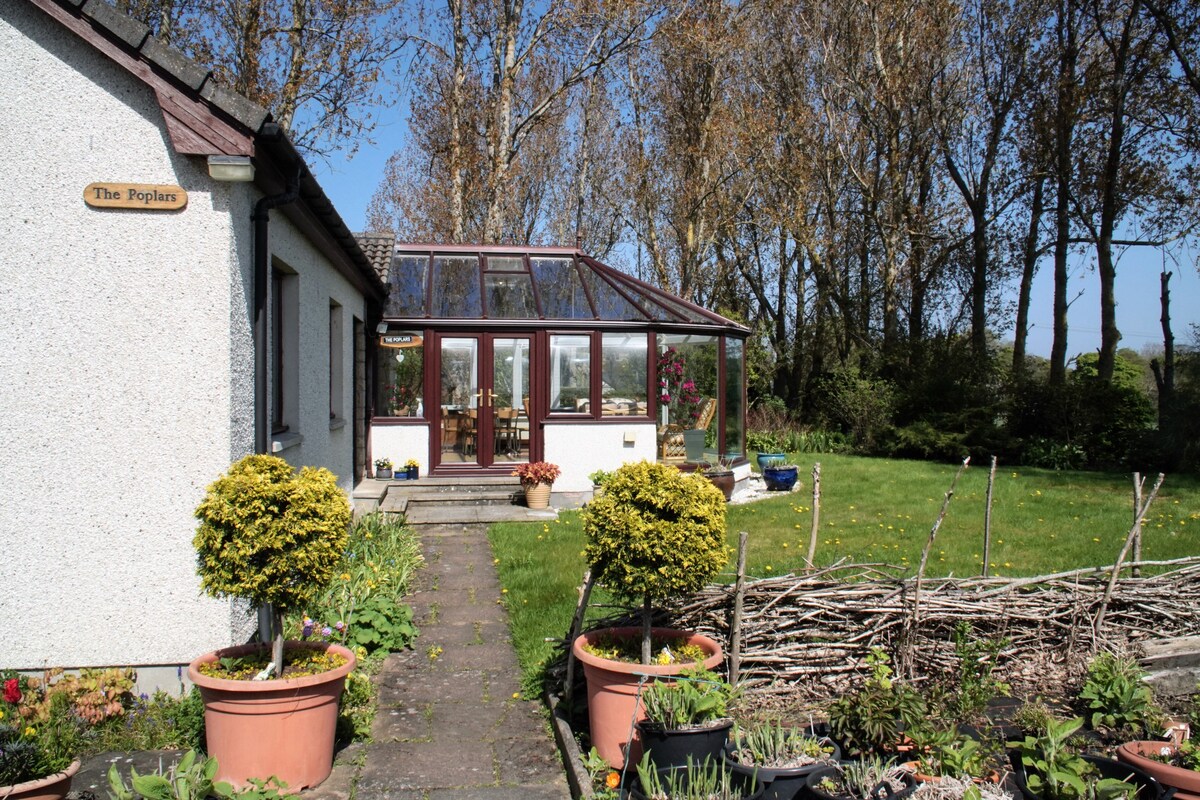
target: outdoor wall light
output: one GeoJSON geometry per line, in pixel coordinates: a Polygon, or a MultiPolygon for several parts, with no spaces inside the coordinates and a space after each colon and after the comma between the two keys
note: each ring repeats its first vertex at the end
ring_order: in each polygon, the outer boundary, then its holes
{"type": "Polygon", "coordinates": [[[384,334],[388,332],[389,325],[386,321],[382,321],[377,324],[376,332],[380,334],[384,334]]]}
{"type": "Polygon", "coordinates": [[[214,180],[226,182],[248,182],[254,180],[254,166],[249,156],[209,155],[207,159],[209,175],[214,180]]]}

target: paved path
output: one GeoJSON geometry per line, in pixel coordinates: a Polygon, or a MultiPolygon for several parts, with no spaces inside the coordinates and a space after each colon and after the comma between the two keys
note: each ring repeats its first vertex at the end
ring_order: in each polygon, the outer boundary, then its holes
{"type": "Polygon", "coordinates": [[[302,796],[312,800],[472,800],[570,800],[563,767],[539,702],[517,700],[520,674],[500,599],[500,589],[484,525],[423,525],[418,527],[426,560],[417,592],[410,597],[420,631],[414,651],[390,655],[378,677],[380,707],[373,731],[374,743],[342,752],[329,780],[302,796]]]}

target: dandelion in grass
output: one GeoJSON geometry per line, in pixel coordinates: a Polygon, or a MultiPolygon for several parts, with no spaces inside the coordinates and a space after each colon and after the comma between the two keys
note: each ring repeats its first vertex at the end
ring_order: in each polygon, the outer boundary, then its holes
{"type": "Polygon", "coordinates": [[[1092,540],[1093,542],[1098,543],[1102,540],[1098,537],[1093,537],[1092,540]]]}

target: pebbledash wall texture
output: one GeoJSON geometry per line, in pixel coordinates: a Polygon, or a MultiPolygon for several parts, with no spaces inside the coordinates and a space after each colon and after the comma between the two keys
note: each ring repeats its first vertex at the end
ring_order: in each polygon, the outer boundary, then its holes
{"type": "MultiPolygon", "coordinates": [[[[25,0],[0,1],[0,168],[5,184],[0,196],[0,443],[5,475],[0,484],[0,619],[4,620],[0,667],[24,669],[58,666],[181,664],[215,647],[246,641],[254,620],[234,603],[202,597],[195,569],[193,512],[207,485],[236,459],[254,450],[251,211],[261,192],[251,183],[220,183],[209,178],[205,158],[175,153],[153,89],[25,0]],[[93,209],[83,203],[83,187],[98,181],[182,186],[189,196],[180,211],[93,209]]],[[[328,466],[349,493],[353,476],[353,425],[330,417],[330,340],[342,340],[340,408],[352,411],[354,320],[365,319],[365,299],[282,213],[271,217],[271,254],[277,267],[294,274],[298,347],[291,446],[279,453],[293,463],[328,466]],[[340,332],[330,331],[334,306],[340,332]]]]}

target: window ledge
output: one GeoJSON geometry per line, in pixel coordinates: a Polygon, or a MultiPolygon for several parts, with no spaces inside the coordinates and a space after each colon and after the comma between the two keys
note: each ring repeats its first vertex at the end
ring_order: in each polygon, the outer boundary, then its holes
{"type": "Polygon", "coordinates": [[[333,431],[341,429],[345,427],[347,423],[346,419],[342,417],[336,417],[329,420],[329,430],[333,431]]]}
{"type": "Polygon", "coordinates": [[[286,432],[279,434],[273,435],[271,439],[271,453],[279,453],[299,445],[303,442],[303,435],[293,432],[286,432]]]}

